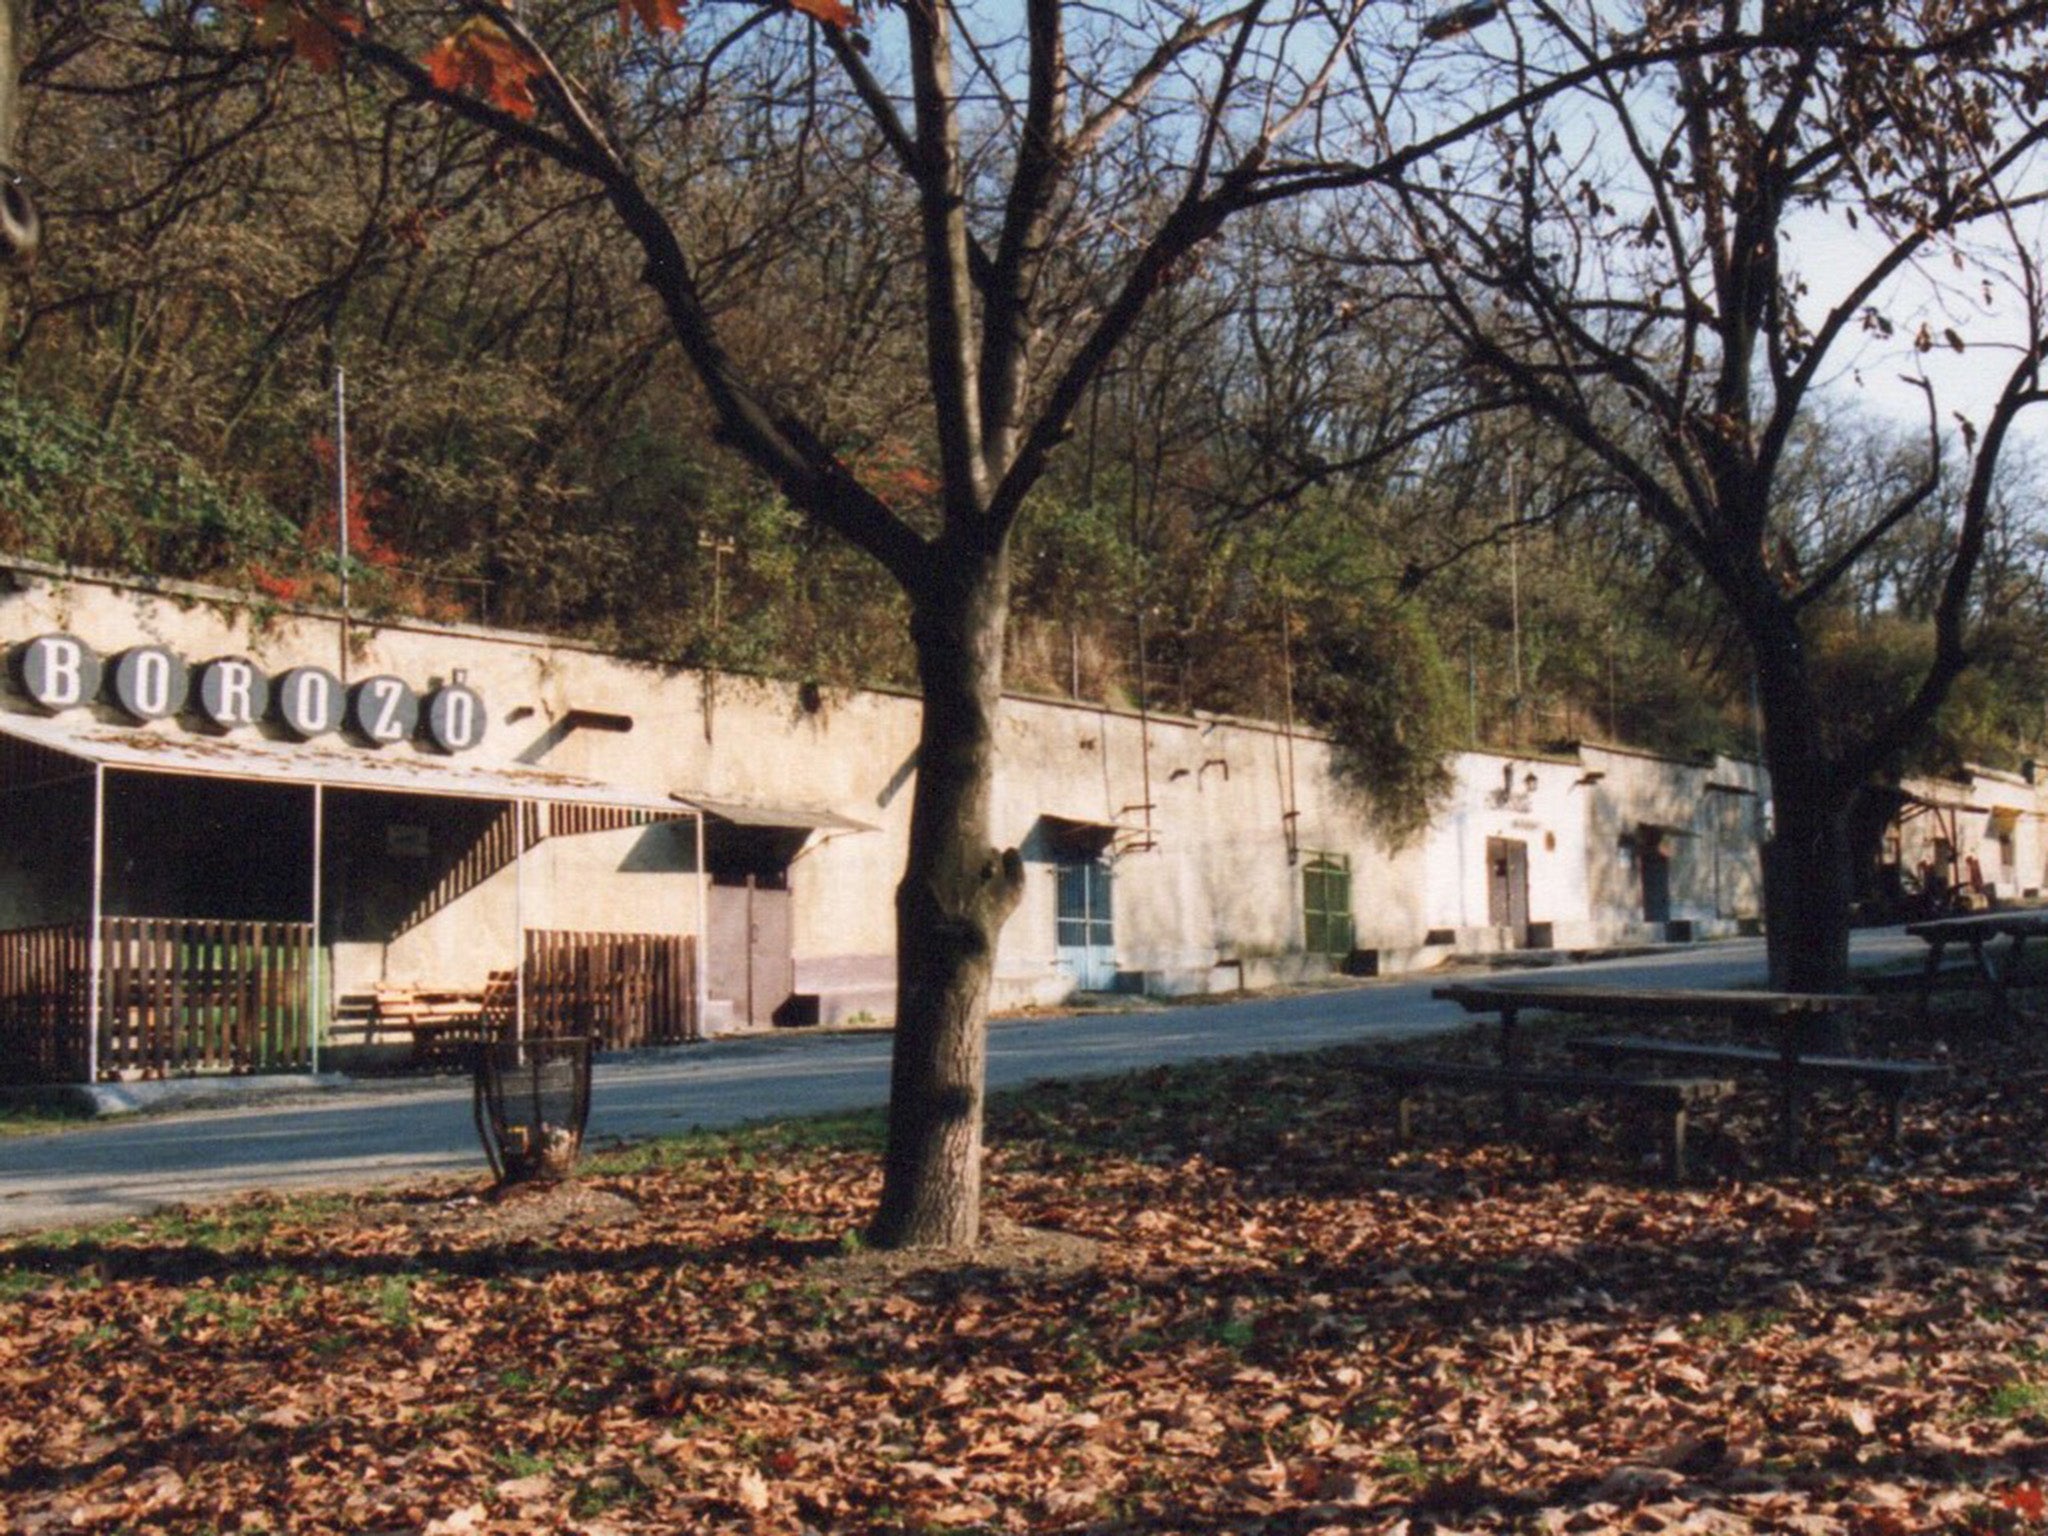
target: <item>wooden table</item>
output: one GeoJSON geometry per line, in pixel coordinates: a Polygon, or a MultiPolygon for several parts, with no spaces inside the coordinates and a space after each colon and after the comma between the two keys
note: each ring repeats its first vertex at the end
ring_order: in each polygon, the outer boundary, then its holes
{"type": "Polygon", "coordinates": [[[2000,1022],[2013,1020],[2009,988],[2019,969],[2025,942],[2033,936],[2048,936],[2048,908],[1974,914],[1907,924],[1906,933],[1928,944],[1928,957],[1921,975],[1920,1010],[1923,1021],[1929,1016],[1932,990],[1947,946],[1960,943],[1969,948],[1977,975],[1991,995],[2000,1022]],[[1990,946],[2000,937],[2007,938],[2002,965],[1990,946]]]}
{"type": "Polygon", "coordinates": [[[1740,990],[1605,987],[1539,982],[1492,981],[1452,984],[1434,989],[1433,997],[1458,1003],[1467,1013],[1497,1015],[1500,1025],[1498,1048],[1503,1067],[1519,1066],[1518,1015],[1527,1009],[1642,1020],[1685,1018],[1715,1019],[1772,1034],[1778,1054],[1777,1080],[1780,1097],[1780,1153],[1789,1165],[1798,1159],[1803,1071],[1796,1030],[1801,1023],[1824,1017],[1872,1010],[1877,1000],[1865,996],[1740,990]]]}

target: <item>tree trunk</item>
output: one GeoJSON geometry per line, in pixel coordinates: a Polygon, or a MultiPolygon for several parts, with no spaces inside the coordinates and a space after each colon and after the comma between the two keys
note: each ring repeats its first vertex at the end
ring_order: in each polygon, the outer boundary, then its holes
{"type": "Polygon", "coordinates": [[[40,223],[35,207],[15,168],[19,82],[28,24],[28,0],[0,0],[0,336],[8,330],[10,310],[6,281],[10,270],[23,269],[32,261],[39,243],[40,223]]]}
{"type": "Polygon", "coordinates": [[[1802,992],[1837,992],[1847,989],[1849,977],[1849,921],[1854,889],[1847,815],[1857,786],[1845,783],[1822,732],[1820,706],[1809,683],[1796,616],[1779,612],[1770,624],[1751,627],[1763,719],[1765,764],[1770,774],[1774,829],[1764,851],[1764,901],[1770,981],[1773,989],[1802,992]]]}
{"type": "Polygon", "coordinates": [[[989,813],[994,751],[994,718],[1001,690],[1008,593],[1006,556],[942,548],[933,581],[914,597],[912,626],[923,696],[918,767],[906,870],[897,894],[898,994],[883,1196],[869,1238],[882,1247],[967,1248],[979,1235],[987,1015],[997,936],[1021,895],[1022,867],[1016,850],[999,852],[990,845],[989,813]]]}

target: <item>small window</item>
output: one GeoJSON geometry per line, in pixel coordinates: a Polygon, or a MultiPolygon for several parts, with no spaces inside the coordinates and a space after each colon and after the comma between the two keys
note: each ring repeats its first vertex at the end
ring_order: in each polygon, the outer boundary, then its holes
{"type": "Polygon", "coordinates": [[[1337,957],[1348,956],[1354,945],[1354,929],[1351,906],[1351,879],[1348,856],[1323,853],[1306,855],[1303,865],[1303,893],[1305,920],[1305,947],[1309,953],[1337,957]]]}

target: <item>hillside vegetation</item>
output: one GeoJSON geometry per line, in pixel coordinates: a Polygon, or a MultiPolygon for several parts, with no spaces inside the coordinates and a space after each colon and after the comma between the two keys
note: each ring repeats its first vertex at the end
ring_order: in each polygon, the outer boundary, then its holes
{"type": "MultiPolygon", "coordinates": [[[[705,407],[625,252],[587,190],[445,118],[412,113],[334,77],[276,67],[206,9],[87,1],[50,16],[33,66],[23,161],[36,167],[50,231],[44,260],[18,291],[0,364],[0,548],[35,558],[207,578],[287,601],[336,596],[336,373],[345,370],[352,596],[364,608],[570,633],[651,657],[852,684],[913,680],[900,597],[860,556],[801,522],[715,443],[705,407]]],[[[1361,324],[1354,282],[1341,302],[1285,226],[1243,225],[1156,305],[1137,342],[1102,379],[1019,541],[1009,675],[1018,689],[1115,703],[1288,717],[1332,730],[1389,812],[1415,803],[1442,748],[1596,737],[1676,752],[1753,748],[1747,658],[1687,564],[1615,507],[1627,497],[1553,435],[1506,414],[1419,431],[1425,394],[1439,401],[1455,350],[1396,299],[1361,324]]],[[[658,174],[716,240],[702,279],[736,341],[791,393],[830,400],[835,451],[913,514],[934,492],[931,444],[905,432],[926,384],[913,344],[916,285],[884,200],[798,174],[788,148],[749,137],[742,118],[722,136],[675,124],[658,174]]],[[[2002,522],[1978,600],[1997,621],[1925,762],[2035,754],[2047,690],[2043,535],[2016,511],[2002,522]]],[[[1926,650],[1949,509],[1936,499],[1834,604],[1820,629],[1846,720],[1879,706],[1926,650]]],[[[1842,411],[1808,433],[1796,488],[1816,551],[1924,445],[1842,411]]],[[[2023,465],[2007,501],[2025,506],[2023,465]]]]}

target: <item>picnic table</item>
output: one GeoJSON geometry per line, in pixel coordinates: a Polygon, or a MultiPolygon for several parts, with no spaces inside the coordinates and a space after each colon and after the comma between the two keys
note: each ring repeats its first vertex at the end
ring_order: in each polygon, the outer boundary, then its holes
{"type": "Polygon", "coordinates": [[[1877,1002],[1866,996],[1765,991],[1584,986],[1546,982],[1491,981],[1448,985],[1434,990],[1433,996],[1457,1003],[1469,1013],[1499,1018],[1498,1053],[1502,1069],[1511,1075],[1522,1070],[1516,1021],[1525,1010],[1541,1010],[1607,1018],[1660,1021],[1682,1018],[1717,1020],[1768,1038],[1771,1044],[1762,1048],[1664,1039],[1652,1036],[1597,1037],[1572,1042],[1573,1053],[1612,1061],[1658,1061],[1711,1069],[1760,1073],[1772,1079],[1779,1093],[1779,1153],[1789,1166],[1798,1160],[1804,1088],[1813,1081],[1852,1081],[1884,1090],[1890,1098],[1889,1131],[1898,1132],[1897,1096],[1941,1071],[1937,1064],[1800,1052],[1799,1026],[1814,1019],[1869,1011],[1877,1002]]]}
{"type": "Polygon", "coordinates": [[[1944,953],[1950,945],[1961,944],[1969,949],[1976,975],[1990,994],[2000,1022],[2011,1022],[2014,1016],[2010,998],[2011,982],[2017,976],[2026,940],[2036,936],[2048,936],[2048,908],[1981,913],[1908,924],[1905,932],[1928,945],[1927,958],[1920,979],[1920,1010],[1923,1021],[1930,1015],[1932,989],[1941,970],[1944,953]],[[1991,946],[2001,937],[2007,939],[2002,962],[1991,946]]]}

